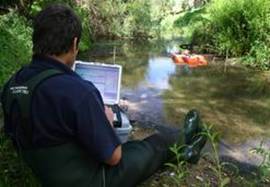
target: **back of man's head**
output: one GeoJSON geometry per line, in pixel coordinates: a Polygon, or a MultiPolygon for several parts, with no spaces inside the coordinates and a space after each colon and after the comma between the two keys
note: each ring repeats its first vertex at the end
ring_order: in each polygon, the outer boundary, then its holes
{"type": "Polygon", "coordinates": [[[82,27],[81,22],[77,15],[73,12],[71,8],[63,5],[51,5],[46,8],[39,13],[36,17],[34,21],[33,28],[33,34],[32,38],[33,42],[33,54],[50,55],[59,55],[67,53],[74,44],[74,38],[77,38],[77,46],[81,37],[82,27]]]}

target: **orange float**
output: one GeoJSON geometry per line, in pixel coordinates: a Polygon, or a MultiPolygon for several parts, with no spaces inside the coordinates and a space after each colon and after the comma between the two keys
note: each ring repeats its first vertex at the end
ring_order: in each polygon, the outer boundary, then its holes
{"type": "Polygon", "coordinates": [[[174,63],[178,65],[184,65],[186,64],[190,66],[188,67],[193,67],[204,66],[208,65],[208,63],[204,56],[200,55],[188,55],[182,54],[178,55],[176,54],[172,54],[171,57],[174,63]]]}

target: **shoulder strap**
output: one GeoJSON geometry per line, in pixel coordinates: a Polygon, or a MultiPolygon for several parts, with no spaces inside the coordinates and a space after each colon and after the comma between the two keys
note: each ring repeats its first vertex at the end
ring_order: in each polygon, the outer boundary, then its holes
{"type": "Polygon", "coordinates": [[[12,103],[14,99],[18,99],[18,102],[22,110],[21,109],[22,114],[24,117],[28,117],[30,112],[29,113],[30,107],[30,101],[32,97],[33,93],[35,89],[40,83],[49,78],[59,74],[62,74],[63,72],[53,69],[43,71],[29,80],[22,84],[17,84],[15,80],[15,76],[12,78],[6,90],[6,109],[7,113],[9,113],[11,108],[12,103]]]}
{"type": "Polygon", "coordinates": [[[34,92],[38,85],[49,78],[50,78],[56,75],[62,74],[63,72],[54,69],[50,69],[42,72],[32,78],[24,83],[24,84],[28,89],[28,93],[27,97],[21,97],[21,98],[18,102],[20,106],[22,114],[23,117],[27,118],[30,116],[31,102],[32,96],[34,92]]]}
{"type": "Polygon", "coordinates": [[[44,71],[43,71],[29,80],[24,83],[24,84],[28,86],[28,89],[32,92],[33,92],[36,86],[43,81],[44,81],[44,80],[56,75],[64,73],[62,71],[54,69],[49,69],[44,71]]]}
{"type": "Polygon", "coordinates": [[[7,115],[11,117],[12,108],[13,104],[17,102],[21,116],[21,122],[22,128],[27,136],[28,140],[27,139],[28,144],[30,144],[30,140],[32,136],[32,129],[29,123],[30,122],[30,118],[29,117],[31,113],[31,104],[32,96],[34,92],[38,85],[49,78],[50,78],[56,75],[62,74],[63,72],[53,69],[43,71],[29,80],[21,84],[17,84],[15,80],[15,76],[11,79],[6,89],[5,90],[5,103],[3,106],[7,115]]]}

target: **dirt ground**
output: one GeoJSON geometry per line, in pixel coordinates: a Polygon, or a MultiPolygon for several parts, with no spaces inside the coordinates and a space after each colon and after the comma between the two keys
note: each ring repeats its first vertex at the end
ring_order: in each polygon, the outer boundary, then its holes
{"type": "MultiPolygon", "coordinates": [[[[138,187],[209,187],[219,187],[223,183],[230,187],[252,187],[254,186],[269,187],[270,183],[264,183],[259,180],[256,168],[245,168],[245,166],[237,165],[237,163],[233,163],[233,160],[226,160],[226,163],[231,163],[232,166],[229,165],[223,169],[219,176],[215,169],[217,169],[216,165],[212,159],[207,155],[209,154],[204,154],[200,160],[196,165],[187,164],[185,165],[184,176],[181,180],[175,181],[176,176],[175,171],[170,168],[166,167],[163,169],[158,171],[138,187]],[[235,169],[235,166],[240,168],[235,169]]],[[[156,132],[150,128],[144,128],[135,125],[130,135],[130,139],[142,139],[156,132]]]]}

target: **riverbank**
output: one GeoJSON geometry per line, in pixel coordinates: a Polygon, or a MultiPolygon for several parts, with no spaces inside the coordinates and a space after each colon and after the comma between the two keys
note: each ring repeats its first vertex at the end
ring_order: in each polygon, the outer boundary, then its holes
{"type": "MultiPolygon", "coordinates": [[[[270,185],[269,181],[262,181],[260,177],[260,172],[258,166],[262,158],[258,155],[250,153],[251,147],[258,148],[261,142],[252,140],[247,142],[244,144],[234,145],[221,143],[219,147],[219,155],[221,163],[226,163],[226,167],[224,167],[220,174],[229,182],[224,186],[236,187],[247,186],[260,186],[265,187],[270,185]]],[[[209,142],[203,152],[202,157],[197,165],[186,164],[182,166],[182,177],[177,179],[176,171],[170,167],[166,167],[160,170],[142,184],[139,187],[157,187],[161,186],[166,187],[168,186],[173,187],[186,186],[190,187],[207,186],[219,186],[219,180],[217,171],[213,170],[213,168],[217,168],[215,161],[210,155],[214,154],[211,146],[211,142],[209,142]]],[[[17,185],[20,183],[26,184],[35,187],[39,185],[33,178],[31,172],[20,163],[18,157],[13,152],[14,150],[10,146],[6,147],[9,143],[4,140],[1,134],[0,153],[1,165],[0,172],[0,176],[4,176],[7,183],[0,181],[0,183],[17,185]],[[13,176],[13,182],[11,182],[9,177],[13,176]],[[10,154],[9,158],[6,157],[10,154]],[[17,164],[19,165],[12,165],[17,164]]],[[[130,137],[131,140],[140,140],[154,133],[155,132],[154,128],[149,126],[149,124],[144,124],[142,122],[134,124],[130,137]]],[[[268,148],[270,147],[269,141],[267,144],[268,148]]],[[[2,122],[1,118],[0,122],[2,122]]]]}
{"type": "MultiPolygon", "coordinates": [[[[270,185],[270,181],[262,181],[260,177],[260,172],[258,166],[258,159],[257,164],[251,163],[245,159],[241,161],[237,159],[237,157],[230,155],[225,155],[221,152],[219,156],[220,158],[220,164],[223,164],[222,169],[218,174],[218,167],[215,160],[210,156],[214,154],[211,148],[211,142],[208,142],[206,147],[203,151],[202,157],[199,162],[195,165],[187,164],[182,165],[181,173],[179,173],[170,167],[166,167],[160,170],[142,184],[141,183],[140,187],[161,187],[174,187],[185,186],[189,187],[208,186],[221,186],[221,181],[226,186],[234,187],[251,186],[256,186],[266,187],[270,185]],[[222,176],[222,181],[219,178],[219,174],[222,176]]],[[[134,129],[131,135],[131,139],[142,139],[154,133],[154,129],[150,127],[146,128],[144,124],[143,126],[136,123],[134,129]]],[[[250,156],[250,151],[246,152],[246,150],[243,152],[240,151],[243,150],[243,145],[241,145],[239,150],[237,146],[226,147],[224,144],[220,144],[220,149],[226,149],[232,151],[233,149],[239,153],[243,156],[250,156]]],[[[260,142],[258,142],[252,145],[255,146],[259,146],[260,142]]],[[[269,147],[269,143],[267,146],[269,147]]]]}
{"type": "Polygon", "coordinates": [[[270,67],[269,62],[269,54],[270,49],[269,40],[270,36],[268,31],[270,27],[269,21],[268,21],[270,10],[270,2],[267,0],[242,0],[236,1],[214,0],[201,7],[191,9],[179,15],[178,19],[174,23],[176,27],[182,29],[182,35],[188,38],[190,44],[199,46],[199,51],[204,52],[208,52],[224,56],[241,58],[241,63],[248,65],[254,68],[265,70],[269,70],[270,67]]]}
{"type": "MultiPolygon", "coordinates": [[[[178,66],[174,64],[166,52],[166,46],[170,44],[167,40],[163,43],[115,43],[111,42],[97,45],[97,48],[90,51],[83,56],[79,57],[80,60],[93,61],[108,63],[114,63],[113,52],[114,47],[116,52],[115,62],[123,66],[123,70],[121,94],[121,103],[127,111],[131,120],[137,122],[137,126],[139,133],[135,132],[135,138],[142,138],[152,132],[153,124],[164,125],[169,125],[181,128],[182,123],[184,116],[190,109],[195,108],[200,111],[203,121],[207,124],[213,125],[213,131],[218,133],[221,137],[223,143],[218,146],[218,158],[222,161],[229,161],[241,169],[245,169],[244,173],[252,175],[253,171],[259,168],[254,166],[260,164],[260,160],[252,160],[253,155],[249,153],[252,148],[259,147],[260,139],[268,136],[270,131],[269,117],[270,105],[270,99],[269,74],[264,72],[253,70],[237,64],[227,63],[226,69],[223,61],[212,61],[207,67],[191,69],[186,66],[178,66]]],[[[190,173],[181,178],[181,185],[186,186],[190,183],[200,186],[208,181],[215,186],[217,177],[217,172],[210,172],[211,168],[217,168],[217,164],[212,164],[213,162],[206,156],[197,166],[189,167],[191,168],[180,172],[181,174],[190,173]],[[199,175],[204,172],[206,175],[199,175]]],[[[21,169],[12,147],[8,147],[7,141],[1,140],[2,152],[0,153],[5,163],[11,163],[0,168],[0,175],[11,181],[13,174],[18,178],[17,182],[22,182],[28,185],[27,181],[31,179],[31,175],[25,173],[18,175],[14,173],[21,169]]],[[[147,181],[146,185],[166,186],[170,186],[175,172],[168,167],[147,181]],[[155,178],[161,178],[166,177],[157,182],[155,178]]],[[[224,176],[229,175],[233,184],[238,184],[238,177],[242,178],[242,175],[233,173],[232,177],[229,172],[222,171],[220,175],[224,176]]],[[[210,158],[214,155],[209,146],[205,149],[205,153],[210,152],[210,158]]],[[[240,184],[249,183],[249,177],[244,178],[240,184]]],[[[256,183],[259,179],[253,176],[251,183],[256,183]]],[[[258,159],[262,157],[257,155],[258,159]]]]}
{"type": "MultiPolygon", "coordinates": [[[[266,187],[270,185],[269,181],[261,181],[260,174],[258,167],[249,163],[241,162],[233,157],[221,157],[221,163],[226,163],[227,164],[220,173],[219,173],[213,169],[218,168],[218,167],[213,159],[208,155],[214,155],[210,148],[211,146],[208,141],[207,149],[204,149],[202,157],[198,164],[194,165],[187,164],[181,165],[181,173],[182,177],[178,178],[179,172],[169,167],[166,167],[160,170],[138,187],[161,187],[159,186],[168,187],[168,186],[173,187],[186,186],[190,187],[207,186],[220,186],[220,180],[218,176],[219,174],[224,178],[225,186],[235,187],[248,186],[259,186],[266,187]]],[[[30,171],[19,161],[20,159],[14,154],[14,150],[8,145],[1,135],[0,152],[0,157],[1,161],[0,174],[1,178],[0,183],[6,186],[19,186],[17,185],[37,187],[39,186],[38,182],[34,179],[30,171]]],[[[143,128],[136,123],[131,134],[131,139],[142,139],[155,132],[152,128],[143,128]]]]}

